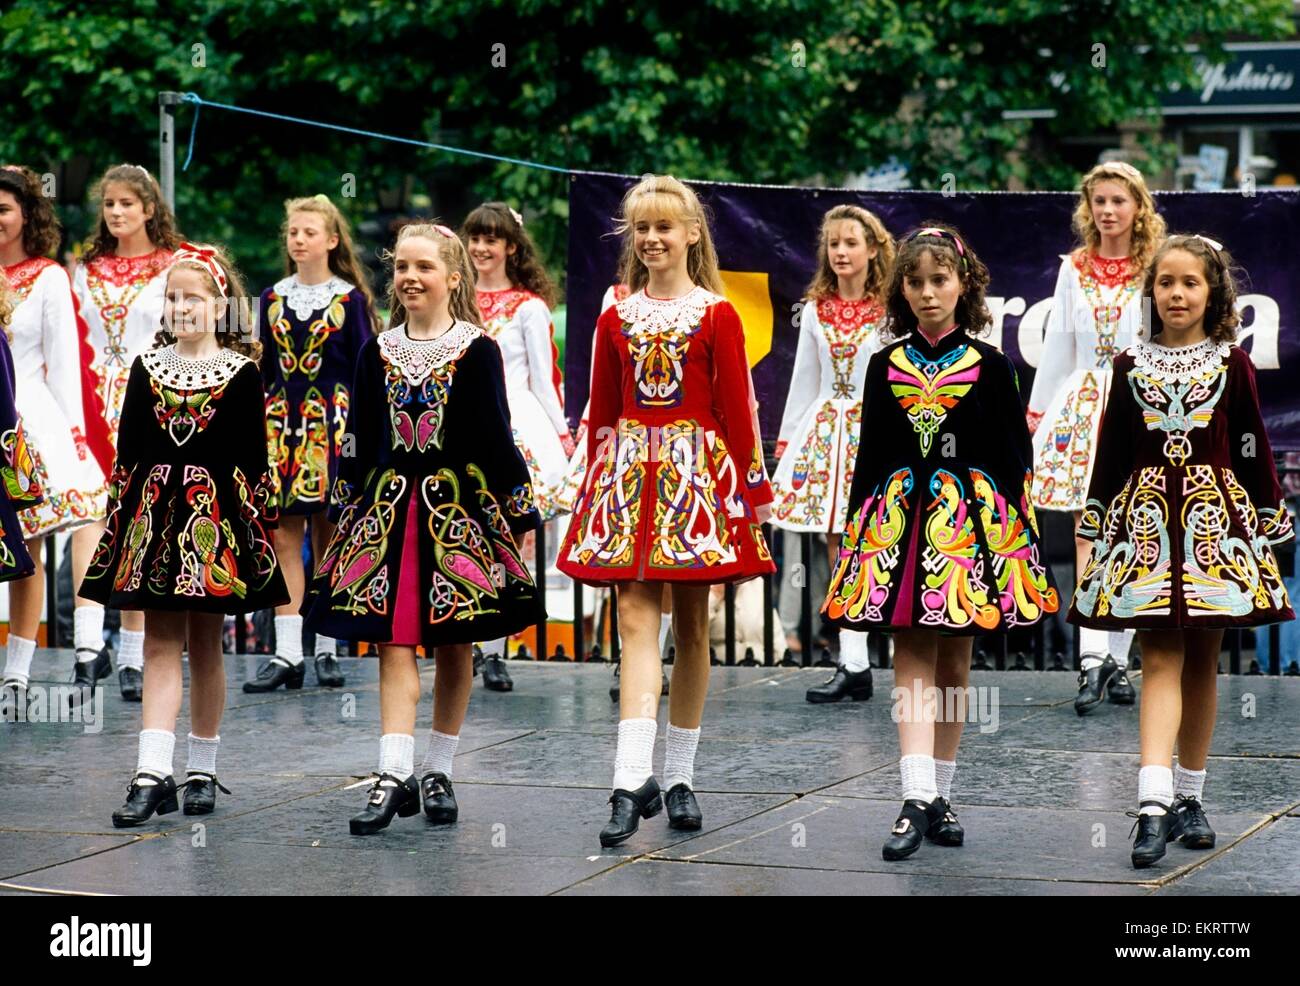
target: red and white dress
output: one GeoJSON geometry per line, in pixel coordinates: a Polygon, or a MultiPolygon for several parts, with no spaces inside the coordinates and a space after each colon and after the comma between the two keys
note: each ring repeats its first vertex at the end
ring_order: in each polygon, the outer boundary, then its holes
{"type": "Polygon", "coordinates": [[[631,581],[737,582],[775,571],[761,526],[770,510],[772,491],[765,470],[742,323],[735,309],[723,298],[697,286],[679,299],[655,299],[640,290],[605,311],[596,322],[593,350],[592,389],[587,436],[589,468],[556,564],[563,573],[592,586],[631,581]]]}
{"type": "Polygon", "coordinates": [[[16,382],[15,404],[26,434],[33,475],[44,492],[44,501],[19,512],[23,538],[33,538],[102,518],[107,472],[101,457],[111,470],[112,449],[88,375],[83,372],[89,362],[89,350],[67,273],[57,262],[43,257],[33,257],[3,269],[18,301],[10,326],[16,382]]]}
{"type": "Polygon", "coordinates": [[[805,301],[800,320],[800,334],[786,406],[778,438],[778,463],[773,478],[774,503],[772,525],[789,530],[832,533],[844,530],[862,420],[862,383],[869,358],[879,347],[879,333],[885,319],[885,308],[875,299],[848,301],[835,297],[805,301]]]}
{"type": "Polygon", "coordinates": [[[1066,511],[1083,511],[1096,459],[1096,447],[1102,414],[1111,390],[1114,356],[1140,340],[1143,272],[1127,258],[1103,258],[1083,249],[1063,257],[1028,409],[1029,421],[1037,426],[1033,436],[1034,465],[1032,498],[1035,508],[1066,511]]]}
{"type": "Polygon", "coordinates": [[[516,445],[528,466],[538,511],[546,521],[563,511],[559,503],[569,461],[563,443],[569,432],[563,409],[560,373],[550,310],[538,295],[523,289],[510,289],[476,292],[485,334],[497,343],[503,359],[511,423],[516,445]]]}

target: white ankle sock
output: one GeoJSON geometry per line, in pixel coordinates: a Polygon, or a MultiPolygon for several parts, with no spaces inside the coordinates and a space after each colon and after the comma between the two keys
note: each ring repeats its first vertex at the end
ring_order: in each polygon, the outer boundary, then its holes
{"type": "MultiPolygon", "coordinates": [[[[1172,769],[1161,765],[1140,766],[1138,784],[1138,802],[1151,801],[1158,802],[1167,809],[1172,803],[1174,794],[1172,769]]],[[[1165,812],[1153,807],[1140,807],[1138,811],[1142,814],[1162,814],[1165,812]]]]}
{"type": "Polygon", "coordinates": [[[690,729],[678,727],[670,723],[667,727],[663,790],[667,791],[681,783],[693,790],[693,773],[695,757],[701,732],[700,728],[690,729]]]}
{"type": "Polygon", "coordinates": [[[1102,664],[1108,648],[1108,637],[1107,632],[1090,628],[1080,628],[1080,640],[1081,670],[1087,671],[1102,664]]]}
{"type": "Polygon", "coordinates": [[[175,740],[174,732],[155,729],[143,729],[139,735],[137,771],[148,771],[160,777],[166,777],[172,775],[175,740]]]}
{"type": "Polygon", "coordinates": [[[1185,769],[1180,765],[1176,765],[1174,769],[1173,791],[1174,797],[1185,796],[1201,800],[1206,776],[1206,770],[1193,771],[1185,769]]]}
{"type": "Polygon", "coordinates": [[[337,649],[335,638],[317,634],[315,640],[314,652],[317,657],[326,654],[336,657],[337,649]]]}
{"type": "Polygon", "coordinates": [[[867,669],[870,665],[870,657],[868,648],[867,633],[859,631],[840,630],[840,662],[848,671],[856,673],[867,669]]]}
{"type": "Polygon", "coordinates": [[[120,644],[118,656],[118,668],[132,668],[136,670],[143,670],[143,653],[144,631],[133,631],[122,628],[120,632],[120,644]]]}
{"type": "Polygon", "coordinates": [[[946,800],[951,800],[951,789],[957,767],[956,762],[935,759],[935,775],[938,794],[946,800]]]}
{"type": "Polygon", "coordinates": [[[409,734],[383,734],[381,738],[379,768],[379,773],[388,773],[404,779],[412,775],[414,771],[414,736],[409,734]]]}
{"type": "Polygon", "coordinates": [[[302,616],[280,616],[276,615],[274,620],[276,655],[289,665],[295,667],[303,663],[302,642],[302,616]]]}
{"type": "Polygon", "coordinates": [[[76,658],[80,661],[94,660],[104,645],[103,635],[104,615],[104,607],[97,605],[86,605],[74,607],[74,647],[79,652],[76,658]],[[87,656],[86,651],[92,652],[87,656]]]}
{"type": "Polygon", "coordinates": [[[431,730],[429,743],[424,758],[421,771],[422,775],[432,772],[444,773],[448,780],[452,780],[452,770],[453,760],[459,741],[459,736],[446,734],[435,730],[431,730]]]}
{"type": "Polygon", "coordinates": [[[19,681],[25,687],[29,681],[30,668],[36,644],[34,640],[18,637],[10,631],[6,647],[6,661],[3,674],[3,679],[19,681]]]}
{"type": "Polygon", "coordinates": [[[672,617],[671,613],[665,614],[661,614],[661,619],[658,640],[659,652],[662,658],[666,658],[665,644],[671,625],[672,617]]]}
{"type": "Polygon", "coordinates": [[[900,757],[900,769],[904,800],[915,799],[931,803],[938,795],[935,760],[932,756],[920,755],[908,755],[900,757]]]}
{"type": "Polygon", "coordinates": [[[483,642],[481,645],[482,654],[486,657],[492,657],[494,654],[503,658],[507,658],[507,652],[508,638],[500,638],[494,640],[483,642]]]}
{"type": "Polygon", "coordinates": [[[216,760],[221,737],[206,738],[190,733],[188,737],[188,743],[187,774],[196,773],[203,773],[216,777],[216,760]]]}
{"type": "Polygon", "coordinates": [[[1130,630],[1122,631],[1107,631],[1107,651],[1113,658],[1120,669],[1125,670],[1128,664],[1128,657],[1132,642],[1135,636],[1135,631],[1130,630]]]}
{"type": "Polygon", "coordinates": [[[634,791],[641,787],[652,774],[653,747],[657,731],[657,720],[652,718],[630,718],[619,721],[618,739],[612,788],[634,791]]]}

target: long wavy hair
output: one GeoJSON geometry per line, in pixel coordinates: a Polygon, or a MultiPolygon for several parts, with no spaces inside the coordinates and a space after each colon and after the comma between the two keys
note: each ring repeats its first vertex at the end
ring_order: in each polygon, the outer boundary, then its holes
{"type": "Polygon", "coordinates": [[[102,203],[107,185],[111,183],[125,184],[133,190],[146,208],[152,206],[153,214],[146,222],[145,227],[148,238],[155,248],[176,249],[182,241],[174,216],[164,200],[159,183],[142,165],[120,164],[109,168],[94,186],[93,198],[101,203],[98,227],[88,251],[82,259],[86,264],[100,256],[114,254],[118,247],[117,239],[109,231],[102,212],[102,203]]]}
{"type": "MultiPolygon", "coordinates": [[[[219,346],[238,352],[258,363],[262,354],[262,344],[253,339],[253,310],[242,278],[222,246],[208,244],[194,244],[197,248],[213,251],[213,259],[225,275],[227,286],[225,314],[217,321],[214,334],[219,346]]],[[[181,267],[198,270],[203,274],[214,298],[221,298],[220,289],[208,269],[196,261],[182,259],[168,267],[168,278],[171,271],[181,267]]],[[[154,348],[174,343],[177,339],[166,326],[165,311],[154,339],[154,348]]]]}
{"type": "Polygon", "coordinates": [[[1165,221],[1156,210],[1154,200],[1140,171],[1126,162],[1113,161],[1096,165],[1081,178],[1079,189],[1079,197],[1073,217],[1073,228],[1083,249],[1094,253],[1100,248],[1101,236],[1093,218],[1091,200],[1095,186],[1105,180],[1122,184],[1133,198],[1137,206],[1132,225],[1129,257],[1140,271],[1149,267],[1157,247],[1166,235],[1165,221]]]}
{"type": "Polygon", "coordinates": [[[0,190],[7,191],[17,200],[23,219],[23,250],[29,257],[48,257],[60,243],[62,231],[61,224],[52,206],[51,199],[42,194],[40,178],[32,169],[19,165],[4,165],[0,170],[0,190]]]}
{"type": "MultiPolygon", "coordinates": [[[[377,333],[382,325],[370,285],[368,272],[357,256],[348,220],[326,195],[318,195],[285,200],[285,216],[281,231],[282,248],[286,244],[290,218],[293,213],[306,212],[318,215],[322,218],[326,235],[338,236],[338,244],[328,253],[328,267],[333,274],[354,285],[362,294],[365,300],[372,333],[377,333]]],[[[286,274],[296,274],[296,266],[285,247],[284,256],[286,274]]]]}
{"type": "Polygon", "coordinates": [[[831,265],[828,255],[828,245],[832,227],[846,221],[855,221],[862,227],[865,240],[877,246],[876,256],[869,261],[866,274],[865,295],[870,298],[881,298],[896,256],[896,244],[880,219],[867,209],[850,203],[833,207],[824,215],[818,242],[818,264],[816,273],[805,291],[805,296],[816,301],[836,296],[840,280],[831,265]]]}
{"type": "Polygon", "coordinates": [[[990,281],[989,271],[959,231],[951,225],[930,222],[909,233],[900,242],[886,292],[885,306],[889,316],[882,337],[896,340],[917,330],[918,321],[902,290],[905,278],[916,271],[922,256],[928,253],[937,265],[953,271],[963,287],[954,312],[955,322],[972,336],[985,334],[992,325],[992,316],[986,304],[985,294],[990,281]],[[930,230],[939,230],[942,235],[921,235],[930,230]]]}
{"type": "Polygon", "coordinates": [[[472,236],[478,235],[498,238],[515,247],[514,253],[507,252],[505,263],[507,277],[513,286],[523,288],[539,296],[552,309],[558,300],[558,292],[540,257],[532,238],[525,229],[519,216],[507,203],[494,201],[481,204],[469,213],[461,226],[460,235],[466,246],[472,236]]]}
{"type": "Polygon", "coordinates": [[[647,175],[627,192],[623,199],[619,217],[615,221],[615,233],[624,238],[618,269],[626,273],[628,287],[634,292],[646,288],[650,272],[635,254],[633,230],[636,222],[644,218],[667,218],[689,225],[695,224],[701,233],[698,241],[688,247],[687,274],[693,283],[719,295],[724,293],[716,251],[712,239],[707,212],[694,191],[678,179],[668,175],[647,175]]]}
{"type": "Polygon", "coordinates": [[[1180,250],[1200,259],[1207,282],[1208,294],[1204,318],[1204,326],[1207,336],[1217,342],[1231,343],[1235,341],[1240,320],[1236,305],[1240,281],[1239,270],[1228,250],[1214,245],[1201,235],[1191,234],[1176,234],[1166,238],[1158,245],[1146,274],[1144,293],[1150,302],[1153,335],[1158,334],[1163,328],[1154,300],[1154,286],[1160,261],[1171,251],[1180,250]]]}
{"type": "MultiPolygon", "coordinates": [[[[448,274],[459,271],[461,280],[449,297],[449,313],[453,319],[468,322],[482,328],[482,317],[476,300],[476,275],[465,245],[460,238],[444,226],[431,222],[419,222],[405,224],[399,229],[393,250],[383,252],[380,257],[391,266],[398,245],[409,238],[422,237],[434,243],[439,257],[447,269],[448,274]]],[[[395,276],[390,276],[387,295],[390,312],[389,328],[404,324],[408,316],[397,289],[395,276]]]]}

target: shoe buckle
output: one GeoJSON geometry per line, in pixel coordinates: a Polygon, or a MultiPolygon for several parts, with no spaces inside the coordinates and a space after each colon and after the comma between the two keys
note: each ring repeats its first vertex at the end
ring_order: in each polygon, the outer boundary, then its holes
{"type": "Polygon", "coordinates": [[[907,833],[912,824],[908,818],[899,818],[892,830],[892,834],[898,835],[902,835],[907,833]]]}

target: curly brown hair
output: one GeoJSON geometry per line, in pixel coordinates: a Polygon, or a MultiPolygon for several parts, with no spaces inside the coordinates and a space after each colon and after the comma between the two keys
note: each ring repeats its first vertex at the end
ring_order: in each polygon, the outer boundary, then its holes
{"type": "Polygon", "coordinates": [[[1207,336],[1217,342],[1231,343],[1235,341],[1240,318],[1236,305],[1240,281],[1238,268],[1228,251],[1210,239],[1199,234],[1176,234],[1166,238],[1157,247],[1146,275],[1144,294],[1150,301],[1152,336],[1158,335],[1163,329],[1153,294],[1159,263],[1166,255],[1175,250],[1180,250],[1200,259],[1206,277],[1208,294],[1203,323],[1207,336]]]}
{"type": "Polygon", "coordinates": [[[832,208],[824,215],[817,245],[818,264],[815,275],[805,292],[805,297],[817,300],[833,297],[838,292],[838,276],[832,268],[828,255],[828,244],[831,227],[846,221],[855,221],[862,227],[865,240],[876,245],[878,253],[868,264],[864,293],[867,298],[879,298],[883,292],[893,265],[896,247],[893,239],[877,215],[862,207],[850,204],[844,204],[832,208]]]}
{"type": "MultiPolygon", "coordinates": [[[[136,193],[146,209],[152,207],[153,213],[146,221],[146,231],[150,241],[157,248],[175,250],[182,241],[174,216],[164,200],[159,184],[144,167],[131,164],[119,164],[109,168],[95,185],[92,197],[102,204],[106,188],[111,183],[125,184],[136,193]]],[[[98,227],[90,247],[82,261],[87,264],[99,256],[115,254],[118,240],[108,230],[101,208],[98,227]]]]}
{"type": "Polygon", "coordinates": [[[62,227],[49,198],[43,194],[40,177],[32,169],[19,165],[8,164],[0,167],[0,191],[7,191],[15,198],[21,211],[23,220],[23,248],[28,257],[48,257],[58,246],[62,237],[62,227]]]}
{"type": "MultiPolygon", "coordinates": [[[[210,244],[186,244],[200,250],[213,252],[213,260],[225,274],[227,284],[225,313],[217,320],[215,335],[218,345],[242,354],[255,362],[261,362],[262,344],[253,339],[255,313],[241,276],[222,247],[210,244]]],[[[213,297],[221,297],[220,289],[208,269],[200,261],[187,259],[184,254],[168,268],[168,275],[180,266],[198,270],[206,275],[213,297]]],[[[154,339],[154,348],[172,344],[177,341],[166,325],[166,308],[160,319],[160,328],[154,339]]]]}
{"type": "Polygon", "coordinates": [[[955,321],[970,335],[980,335],[989,331],[993,320],[985,300],[985,293],[990,281],[989,271],[957,229],[950,225],[930,221],[907,234],[900,242],[886,291],[887,323],[883,331],[883,339],[899,339],[917,330],[918,321],[903,293],[903,279],[915,272],[922,256],[928,252],[935,263],[954,272],[963,287],[954,312],[955,321]]]}
{"type": "Polygon", "coordinates": [[[498,238],[515,247],[514,254],[506,254],[506,273],[512,285],[523,288],[539,296],[549,308],[554,308],[558,298],[558,291],[540,259],[536,246],[512,208],[504,202],[486,202],[477,207],[468,214],[461,227],[460,236],[467,246],[471,237],[478,235],[498,238]]]}

